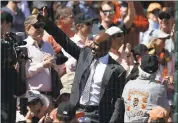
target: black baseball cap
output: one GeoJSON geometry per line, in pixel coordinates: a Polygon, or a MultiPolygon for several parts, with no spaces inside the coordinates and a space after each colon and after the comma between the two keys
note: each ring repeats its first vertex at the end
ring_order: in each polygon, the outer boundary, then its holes
{"type": "Polygon", "coordinates": [[[171,18],[172,17],[174,17],[175,13],[173,9],[169,8],[165,9],[167,10],[161,11],[159,12],[158,17],[161,19],[167,19],[167,20],[171,18]]]}
{"type": "Polygon", "coordinates": [[[57,117],[61,120],[67,121],[71,121],[74,117],[75,118],[76,111],[76,107],[69,102],[70,101],[66,101],[61,103],[60,103],[57,110],[57,117]]]}
{"type": "Polygon", "coordinates": [[[83,13],[81,13],[77,14],[74,18],[75,22],[75,24],[85,23],[83,24],[87,23],[91,23],[91,24],[95,21],[97,21],[97,18],[93,18],[88,15],[83,13]]]}
{"type": "Polygon", "coordinates": [[[148,55],[144,55],[141,60],[141,63],[140,68],[144,71],[151,74],[156,72],[157,71],[159,66],[159,62],[157,57],[158,56],[154,55],[146,54],[148,55]]]}
{"type": "Polygon", "coordinates": [[[146,45],[143,44],[140,44],[136,45],[136,46],[133,50],[133,55],[136,56],[137,55],[141,55],[145,54],[145,52],[149,51],[146,45]]]}
{"type": "Polygon", "coordinates": [[[39,15],[31,15],[27,17],[24,22],[25,26],[27,24],[31,24],[32,25],[37,29],[41,27],[42,28],[44,28],[45,25],[46,24],[38,19],[39,15]]]}

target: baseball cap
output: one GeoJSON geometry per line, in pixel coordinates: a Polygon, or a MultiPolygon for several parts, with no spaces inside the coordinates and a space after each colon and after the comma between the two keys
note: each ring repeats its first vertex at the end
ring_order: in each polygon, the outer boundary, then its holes
{"type": "Polygon", "coordinates": [[[115,26],[113,26],[109,28],[106,30],[106,33],[110,35],[111,36],[119,33],[123,33],[123,31],[119,28],[115,26]]]}
{"type": "Polygon", "coordinates": [[[150,3],[147,9],[148,14],[149,13],[154,11],[155,10],[161,10],[162,6],[161,8],[161,4],[157,3],[150,3]]]}
{"type": "Polygon", "coordinates": [[[147,73],[151,74],[156,72],[158,70],[159,64],[158,59],[156,55],[152,55],[148,54],[146,55],[144,55],[141,60],[141,63],[140,68],[147,73]]]}
{"type": "Polygon", "coordinates": [[[70,94],[71,93],[72,85],[67,85],[69,86],[63,87],[60,91],[60,95],[61,95],[65,93],[70,94]]]}
{"type": "Polygon", "coordinates": [[[34,25],[36,28],[42,27],[42,29],[45,25],[45,23],[40,21],[39,20],[39,16],[37,15],[31,15],[26,18],[24,23],[25,25],[28,24],[34,25]]]}
{"type": "Polygon", "coordinates": [[[69,121],[71,121],[74,117],[75,119],[76,109],[74,105],[73,105],[68,101],[64,102],[63,102],[59,104],[57,111],[57,115],[60,120],[69,121]]]}
{"type": "Polygon", "coordinates": [[[150,3],[147,9],[148,14],[150,12],[152,12],[157,9],[160,10],[161,10],[162,6],[161,8],[161,4],[154,2],[155,3],[150,3]]]}
{"type": "Polygon", "coordinates": [[[71,93],[72,85],[67,85],[69,86],[64,87],[60,90],[60,94],[55,101],[56,104],[59,104],[61,100],[62,95],[61,97],[61,95],[65,94],[69,94],[70,96],[71,93]]]}
{"type": "Polygon", "coordinates": [[[161,12],[160,10],[158,17],[161,19],[166,19],[169,20],[172,16],[173,18],[175,14],[174,10],[168,7],[164,7],[162,10],[161,12]]]}
{"type": "Polygon", "coordinates": [[[152,30],[149,34],[150,38],[149,36],[149,40],[160,38],[161,39],[167,39],[171,36],[170,35],[160,30],[152,30]]]}
{"type": "Polygon", "coordinates": [[[68,85],[72,85],[75,75],[75,72],[70,72],[68,73],[67,73],[61,77],[61,82],[63,86],[63,87],[67,87],[68,85]]]}
{"type": "Polygon", "coordinates": [[[61,97],[61,95],[66,94],[71,94],[72,84],[75,76],[75,72],[72,72],[68,73],[62,76],[61,78],[61,82],[63,86],[64,87],[60,90],[60,94],[57,98],[55,102],[57,104],[59,104],[61,97]]]}
{"type": "Polygon", "coordinates": [[[74,17],[75,23],[76,24],[84,23],[88,23],[92,24],[96,19],[97,21],[97,18],[93,18],[88,15],[89,14],[80,13],[78,14],[74,17]]]}
{"type": "Polygon", "coordinates": [[[28,100],[28,102],[31,102],[32,100],[39,99],[42,101],[43,105],[48,107],[50,103],[49,99],[44,95],[39,92],[40,91],[34,90],[30,90],[28,91],[27,91],[25,96],[28,100]]]}
{"type": "Polygon", "coordinates": [[[133,50],[134,57],[136,55],[141,55],[148,51],[148,49],[146,45],[142,44],[140,44],[136,45],[136,46],[133,50]]]}

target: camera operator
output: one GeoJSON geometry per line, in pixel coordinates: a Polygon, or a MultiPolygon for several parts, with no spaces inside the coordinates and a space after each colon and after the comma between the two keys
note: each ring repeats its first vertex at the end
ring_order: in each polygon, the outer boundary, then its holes
{"type": "Polygon", "coordinates": [[[26,91],[25,74],[24,69],[25,71],[25,59],[21,59],[18,55],[17,51],[14,44],[17,43],[12,36],[12,33],[9,32],[10,30],[11,25],[13,21],[13,18],[11,14],[7,12],[3,11],[2,13],[1,11],[1,70],[2,72],[1,77],[1,122],[4,123],[15,123],[16,111],[16,96],[19,96],[25,93],[26,91]],[[19,72],[16,71],[15,66],[17,63],[18,61],[19,67],[19,72]]]}

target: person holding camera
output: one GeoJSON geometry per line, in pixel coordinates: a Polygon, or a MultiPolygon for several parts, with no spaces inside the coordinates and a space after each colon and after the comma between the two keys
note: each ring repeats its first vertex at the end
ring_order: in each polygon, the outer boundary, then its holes
{"type": "Polygon", "coordinates": [[[1,13],[1,56],[1,72],[2,70],[1,77],[1,122],[4,123],[13,123],[15,122],[16,112],[16,96],[19,96],[25,93],[26,91],[26,82],[24,69],[25,63],[25,59],[19,57],[17,52],[15,48],[15,44],[18,42],[12,37],[12,33],[10,33],[10,28],[13,21],[13,17],[10,13],[3,11],[1,13]],[[18,62],[19,66],[18,72],[16,71],[15,66],[18,62]]]}

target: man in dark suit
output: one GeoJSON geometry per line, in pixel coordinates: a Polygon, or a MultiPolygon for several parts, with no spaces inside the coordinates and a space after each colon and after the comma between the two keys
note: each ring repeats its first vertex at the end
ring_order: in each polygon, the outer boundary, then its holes
{"type": "Polygon", "coordinates": [[[115,103],[120,99],[125,82],[125,77],[126,73],[123,67],[120,65],[109,56],[108,52],[111,46],[110,36],[103,32],[94,37],[93,41],[90,48],[86,47],[82,49],[74,43],[52,22],[46,19],[46,26],[45,28],[48,33],[52,35],[55,39],[64,49],[66,51],[78,61],[75,77],[73,84],[70,98],[70,102],[74,105],[81,109],[85,112],[86,116],[90,118],[92,122],[106,123],[111,122],[118,122],[119,116],[119,110],[114,110],[115,103]]]}

